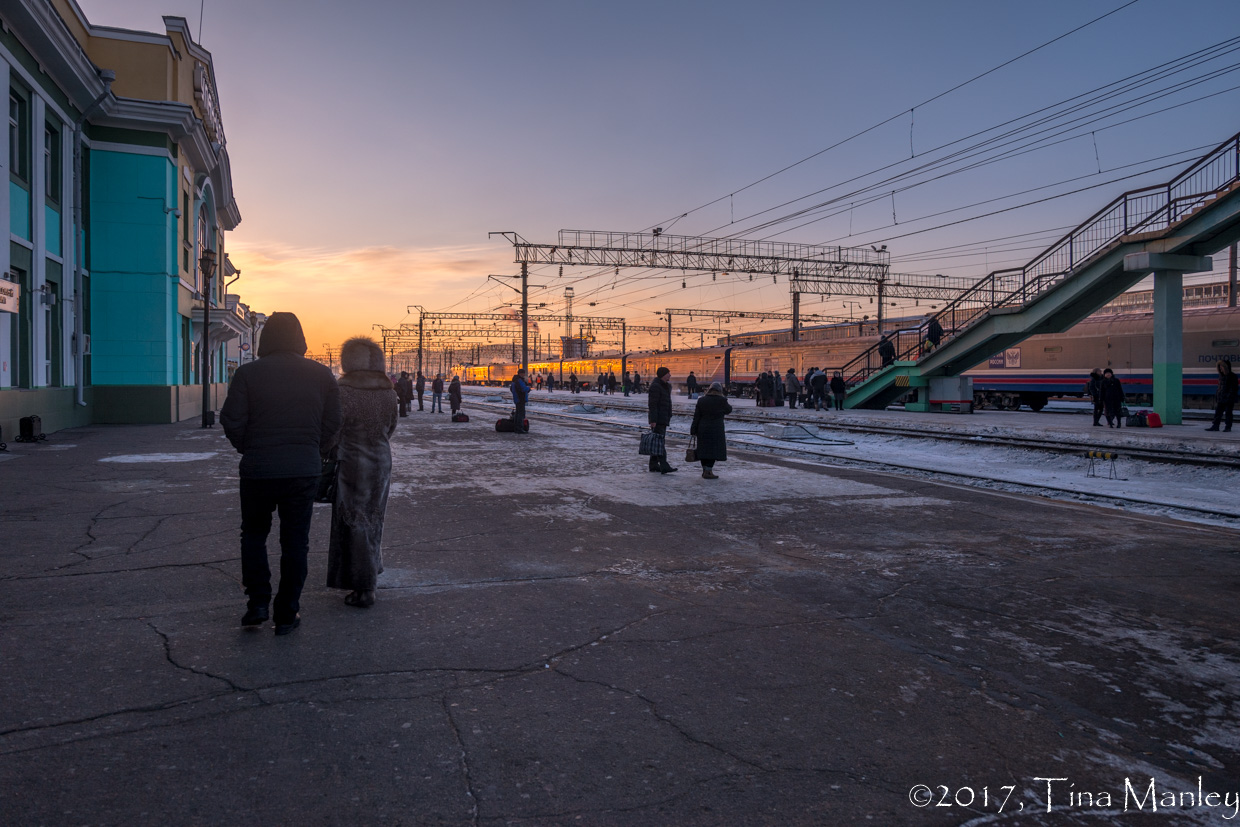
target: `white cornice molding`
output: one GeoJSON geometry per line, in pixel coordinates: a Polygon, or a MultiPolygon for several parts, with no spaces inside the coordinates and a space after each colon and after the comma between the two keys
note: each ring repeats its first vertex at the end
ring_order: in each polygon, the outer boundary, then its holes
{"type": "Polygon", "coordinates": [[[98,69],[90,60],[65,23],[46,0],[0,0],[0,16],[16,37],[31,54],[51,80],[66,93],[80,112],[105,90],[105,86],[99,78],[98,69]]]}

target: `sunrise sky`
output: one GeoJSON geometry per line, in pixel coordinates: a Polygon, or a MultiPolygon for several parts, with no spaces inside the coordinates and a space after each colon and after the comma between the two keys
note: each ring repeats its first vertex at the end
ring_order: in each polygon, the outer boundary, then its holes
{"type": "MultiPolygon", "coordinates": [[[[1240,31],[1240,4],[1234,0],[873,0],[870,2],[409,2],[409,0],[77,0],[92,24],[162,32],[162,15],[182,16],[213,55],[241,222],[226,248],[243,278],[232,288],[258,311],[291,310],[301,315],[312,348],[407,320],[408,305],[431,309],[491,311],[516,295],[486,275],[515,273],[510,246],[488,231],[513,230],[532,241],[553,241],[560,228],[622,231],[664,227],[683,235],[729,235],[826,244],[887,243],[895,271],[981,277],[988,270],[1021,264],[1124,190],[1167,180],[1196,156],[1240,130],[1240,45],[1223,42],[1240,31]],[[1208,59],[1130,92],[1115,87],[1074,126],[1059,120],[1062,141],[1025,120],[1022,140],[1040,140],[1037,150],[931,181],[931,174],[875,184],[888,173],[905,175],[937,148],[1165,63],[1223,43],[1208,59]],[[955,222],[1072,190],[1105,185],[991,217],[955,222]],[[886,174],[867,177],[868,195],[848,195],[847,179],[895,164],[886,174]],[[935,97],[1052,39],[1067,36],[942,97],[935,97]],[[790,214],[835,198],[832,208],[797,218],[790,214]],[[830,151],[840,140],[884,124],[830,151]]],[[[731,310],[787,310],[787,285],[625,271],[621,276],[536,268],[534,300],[557,310],[564,286],[572,285],[591,313],[655,323],[654,313],[667,305],[731,310]]],[[[810,311],[848,314],[845,304],[813,301],[810,311]]]]}

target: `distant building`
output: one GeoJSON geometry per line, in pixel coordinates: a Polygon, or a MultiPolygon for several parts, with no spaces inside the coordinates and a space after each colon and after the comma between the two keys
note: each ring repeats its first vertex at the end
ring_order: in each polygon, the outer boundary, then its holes
{"type": "Polygon", "coordinates": [[[15,433],[18,417],[39,414],[47,431],[92,422],[173,422],[201,412],[201,346],[212,355],[210,381],[217,408],[227,381],[229,364],[252,350],[225,353],[227,341],[255,338],[254,321],[226,285],[240,275],[225,255],[224,234],[239,224],[211,54],[192,41],[185,19],[165,16],[163,33],[136,32],[91,24],[74,0],[1,0],[0,78],[9,88],[9,129],[0,136],[0,156],[9,158],[10,187],[0,198],[0,222],[10,226],[10,245],[0,250],[0,294],[15,293],[17,307],[0,305],[0,424],[6,435],[15,433]],[[208,299],[212,303],[210,331],[203,331],[205,281],[198,265],[204,250],[214,250],[219,261],[208,299]]]}

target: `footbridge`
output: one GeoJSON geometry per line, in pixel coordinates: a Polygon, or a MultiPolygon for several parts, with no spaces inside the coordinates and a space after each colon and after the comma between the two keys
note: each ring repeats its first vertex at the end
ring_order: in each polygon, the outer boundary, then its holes
{"type": "Polygon", "coordinates": [[[1236,134],[1167,183],[1124,193],[1023,267],[992,272],[933,316],[945,333],[938,348],[924,353],[930,318],[919,327],[889,334],[897,356],[885,366],[876,346],[858,356],[843,369],[850,386],[847,408],[883,408],[913,388],[925,389],[916,408],[929,411],[931,402],[965,401],[951,398],[966,382],[951,379],[1033,335],[1065,331],[1152,273],[1155,279],[1154,407],[1169,425],[1182,421],[1182,274],[1212,269],[1208,256],[1240,240],[1240,136],[1236,134]]]}

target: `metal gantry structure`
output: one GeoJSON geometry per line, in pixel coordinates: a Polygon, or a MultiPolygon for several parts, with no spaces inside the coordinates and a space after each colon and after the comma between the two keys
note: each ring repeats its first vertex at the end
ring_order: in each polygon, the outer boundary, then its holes
{"type": "MultiPolygon", "coordinates": [[[[556,244],[531,243],[512,231],[499,233],[512,243],[517,261],[525,274],[530,264],[659,269],[730,274],[769,275],[777,282],[781,275],[788,279],[791,301],[792,339],[798,341],[801,321],[800,294],[877,296],[877,323],[882,329],[884,299],[896,298],[950,301],[974,285],[973,279],[911,274],[891,274],[887,247],[851,247],[742,239],[669,235],[658,229],[648,233],[582,230],[561,230],[556,244]]],[[[740,313],[721,313],[716,318],[740,318],[740,313]]],[[[750,314],[762,318],[774,318],[774,314],[750,314]]],[[[693,315],[708,315],[704,310],[693,315]]]]}

